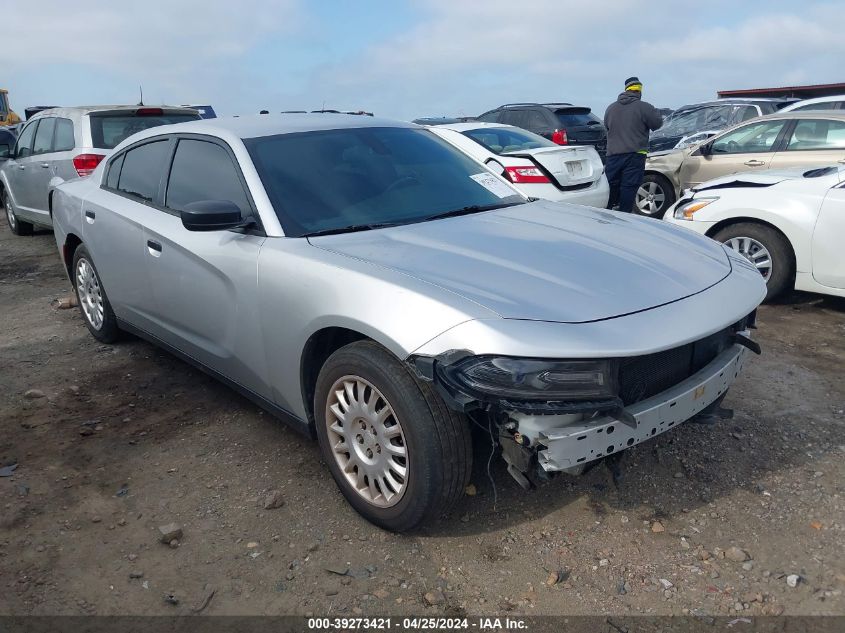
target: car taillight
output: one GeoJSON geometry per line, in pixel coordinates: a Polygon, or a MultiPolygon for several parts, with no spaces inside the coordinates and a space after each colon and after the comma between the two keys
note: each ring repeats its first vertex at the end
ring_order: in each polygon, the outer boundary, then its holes
{"type": "Polygon", "coordinates": [[[540,169],[536,167],[517,167],[509,166],[504,168],[509,180],[514,183],[532,184],[541,183],[549,183],[550,181],[540,169]]]}
{"type": "Polygon", "coordinates": [[[567,145],[568,143],[567,134],[565,129],[561,130],[556,130],[552,135],[551,141],[559,145],[567,145]]]}
{"type": "Polygon", "coordinates": [[[160,116],[164,114],[162,108],[146,107],[144,108],[140,108],[135,111],[135,116],[160,116]]]}
{"type": "Polygon", "coordinates": [[[97,154],[81,154],[71,159],[79,177],[84,177],[88,176],[95,170],[98,165],[105,157],[105,155],[97,154]]]}

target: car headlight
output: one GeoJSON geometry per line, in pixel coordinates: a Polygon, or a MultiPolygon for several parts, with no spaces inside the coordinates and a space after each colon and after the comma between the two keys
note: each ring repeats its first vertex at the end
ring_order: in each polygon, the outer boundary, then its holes
{"type": "Polygon", "coordinates": [[[473,394],[518,400],[560,401],[605,399],[617,395],[616,366],[610,360],[572,360],[564,361],[485,356],[473,356],[451,365],[440,366],[441,371],[449,382],[460,388],[473,394]]]}
{"type": "Polygon", "coordinates": [[[719,199],[718,197],[703,197],[681,202],[674,210],[674,218],[679,219],[692,220],[695,213],[699,211],[713,202],[719,199]]]}

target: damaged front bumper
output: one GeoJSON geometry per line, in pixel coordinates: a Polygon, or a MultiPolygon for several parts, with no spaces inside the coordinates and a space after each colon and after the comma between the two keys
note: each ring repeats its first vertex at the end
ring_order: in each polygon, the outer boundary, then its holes
{"type": "Polygon", "coordinates": [[[580,466],[623,450],[658,435],[687,421],[721,398],[738,376],[748,351],[744,345],[735,344],[722,352],[701,370],[673,387],[648,399],[626,407],[627,421],[607,415],[556,428],[550,428],[540,433],[537,442],[541,447],[537,454],[539,464],[544,471],[549,472],[577,470],[580,466]]]}

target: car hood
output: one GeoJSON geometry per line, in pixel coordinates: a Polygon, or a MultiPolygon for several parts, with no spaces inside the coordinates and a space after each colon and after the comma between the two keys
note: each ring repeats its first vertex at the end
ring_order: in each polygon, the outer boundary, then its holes
{"type": "Polygon", "coordinates": [[[763,187],[772,186],[787,181],[809,181],[813,178],[819,178],[822,187],[830,185],[825,181],[840,182],[845,174],[845,166],[837,165],[819,165],[821,166],[767,170],[758,172],[734,174],[713,179],[694,187],[692,191],[703,191],[722,188],[763,187]]]}
{"type": "Polygon", "coordinates": [[[454,292],[506,318],[574,323],[602,320],[663,305],[700,292],[720,281],[730,273],[730,264],[720,244],[660,221],[561,203],[540,201],[494,211],[370,231],[309,238],[314,246],[386,267],[454,292]]]}

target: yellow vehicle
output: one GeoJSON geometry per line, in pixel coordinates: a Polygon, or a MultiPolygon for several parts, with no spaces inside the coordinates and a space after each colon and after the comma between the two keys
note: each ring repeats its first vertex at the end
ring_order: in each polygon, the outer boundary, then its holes
{"type": "Polygon", "coordinates": [[[20,117],[10,108],[8,100],[8,91],[4,89],[0,89],[0,126],[8,126],[17,124],[21,121],[20,117]]]}

